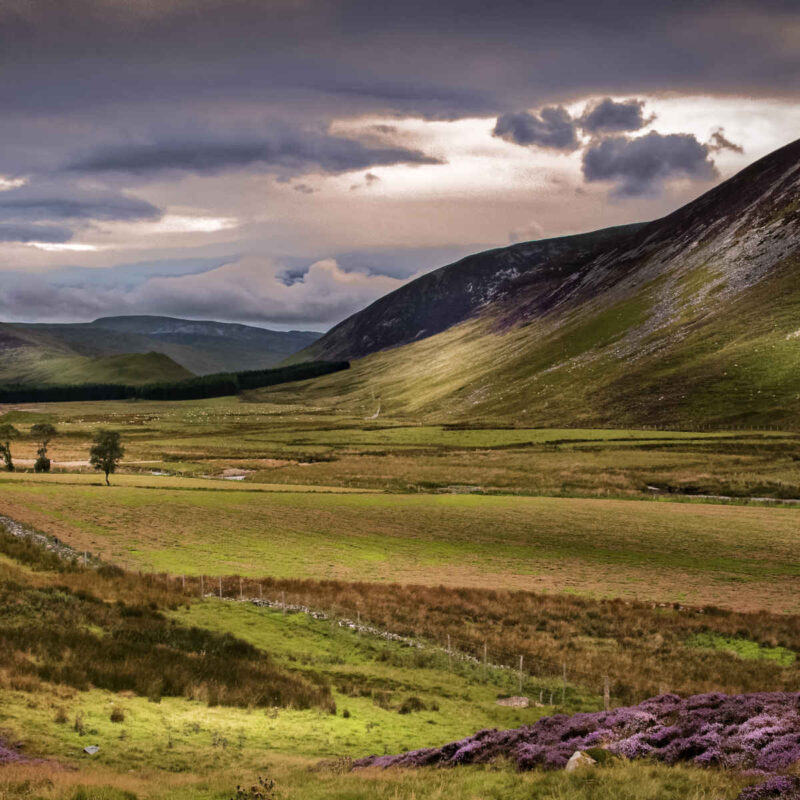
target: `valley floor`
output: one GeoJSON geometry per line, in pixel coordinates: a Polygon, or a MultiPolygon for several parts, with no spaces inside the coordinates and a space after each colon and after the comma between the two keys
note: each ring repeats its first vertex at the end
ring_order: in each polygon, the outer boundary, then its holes
{"type": "MultiPolygon", "coordinates": [[[[800,645],[800,505],[778,502],[800,498],[800,435],[778,431],[681,431],[467,428],[400,418],[367,419],[329,409],[222,398],[213,401],[55,404],[0,409],[0,418],[24,432],[11,446],[21,468],[36,452],[26,430],[36,421],[51,421],[60,429],[50,449],[54,473],[0,473],[0,513],[56,537],[79,553],[127,568],[150,588],[139,588],[174,625],[247,641],[289,674],[329,686],[336,708],[232,707],[196,692],[192,696],[85,685],[19,670],[28,653],[0,666],[0,744],[24,743],[23,754],[45,761],[0,766],[0,799],[111,800],[145,797],[230,798],[241,781],[271,774],[284,798],[677,798],[735,798],[748,778],[721,770],[620,763],[585,774],[517,773],[502,765],[447,771],[346,772],[347,758],[441,744],[489,727],[515,727],[551,713],[601,708],[604,675],[610,674],[613,703],[636,702],[662,690],[739,692],[797,686],[800,645]],[[120,430],[128,452],[110,487],[84,465],[92,435],[100,426],[120,430]],[[335,620],[357,618],[376,628],[413,638],[421,649],[341,626],[335,620]],[[324,619],[233,601],[259,597],[325,612],[324,619]],[[538,701],[525,710],[499,706],[498,697],[522,692],[538,701]],[[96,757],[82,753],[88,743],[101,746],[96,757]],[[489,646],[488,668],[481,666],[482,648],[489,646]],[[726,495],[732,500],[701,499],[696,495],[726,495]]],[[[72,587],[110,603],[124,599],[113,585],[57,573],[8,550],[0,559],[0,577],[8,586],[72,587]]],[[[4,626],[30,624],[23,601],[0,614],[4,626]]],[[[80,635],[115,636],[92,621],[80,635]]]]}

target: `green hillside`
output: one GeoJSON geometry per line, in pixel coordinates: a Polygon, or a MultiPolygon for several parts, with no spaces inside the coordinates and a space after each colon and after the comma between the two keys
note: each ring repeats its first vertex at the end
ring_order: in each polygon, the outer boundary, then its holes
{"type": "MultiPolygon", "coordinates": [[[[68,349],[75,355],[93,357],[153,352],[162,353],[195,375],[203,375],[221,372],[261,369],[277,366],[286,358],[317,340],[321,334],[307,331],[274,331],[246,325],[155,316],[122,316],[101,318],[89,323],[55,324],[14,323],[13,327],[18,334],[45,343],[48,349],[54,346],[68,349]]],[[[0,355],[4,344],[0,339],[0,355]]]]}
{"type": "Polygon", "coordinates": [[[190,372],[162,353],[127,354],[91,358],[33,346],[0,353],[0,383],[51,384],[112,383],[139,384],[167,381],[176,381],[192,377],[190,372]]]}

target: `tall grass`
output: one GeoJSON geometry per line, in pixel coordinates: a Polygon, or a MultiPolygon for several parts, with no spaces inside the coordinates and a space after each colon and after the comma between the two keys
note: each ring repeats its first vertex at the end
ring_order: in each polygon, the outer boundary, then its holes
{"type": "MultiPolygon", "coordinates": [[[[7,577],[0,576],[0,666],[7,671],[15,688],[35,688],[37,680],[67,685],[83,691],[95,686],[113,691],[130,691],[158,702],[162,696],[179,696],[215,704],[236,706],[333,707],[329,687],[313,675],[292,673],[274,663],[267,654],[233,636],[180,625],[166,618],[161,609],[177,607],[178,595],[168,587],[157,587],[154,578],[136,576],[111,567],[96,571],[74,567],[74,573],[37,575],[19,569],[7,577]]],[[[49,566],[52,554],[8,535],[0,537],[0,551],[36,567],[49,566]]]]}
{"type": "MultiPolygon", "coordinates": [[[[522,655],[524,671],[535,676],[562,676],[565,667],[568,682],[602,693],[605,676],[609,676],[614,703],[635,703],[668,690],[686,695],[717,690],[732,694],[765,690],[796,690],[800,676],[800,663],[788,655],[800,652],[800,616],[734,612],[711,607],[699,608],[526,592],[303,580],[251,579],[227,578],[222,581],[224,597],[248,596],[280,600],[356,619],[402,635],[425,638],[446,647],[449,636],[451,648],[482,661],[485,646],[489,661],[516,668],[522,655]],[[711,634],[732,640],[759,644],[766,657],[744,659],[727,650],[696,647],[698,634],[711,634]],[[782,661],[768,657],[771,648],[784,648],[782,661]]],[[[192,581],[186,591],[197,591],[192,581]]]]}

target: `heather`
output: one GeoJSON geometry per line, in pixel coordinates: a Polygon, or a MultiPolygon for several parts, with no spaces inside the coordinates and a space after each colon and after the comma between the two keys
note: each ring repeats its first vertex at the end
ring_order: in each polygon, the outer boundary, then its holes
{"type": "MultiPolygon", "coordinates": [[[[435,748],[424,748],[393,756],[371,756],[357,762],[356,766],[402,767],[449,766],[489,763],[502,758],[509,760],[520,770],[563,768],[574,751],[600,748],[629,760],[648,758],[670,765],[685,763],[705,767],[714,766],[779,774],[800,761],[800,693],[764,693],[735,696],[713,693],[681,698],[674,694],[665,694],[632,707],[623,707],[609,711],[545,717],[533,724],[506,731],[484,730],[472,736],[435,748]]],[[[769,795],[751,795],[755,798],[769,795]]]]}

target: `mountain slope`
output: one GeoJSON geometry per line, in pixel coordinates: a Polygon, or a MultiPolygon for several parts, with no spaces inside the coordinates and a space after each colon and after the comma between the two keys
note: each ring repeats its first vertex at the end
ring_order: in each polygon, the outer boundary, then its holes
{"type": "Polygon", "coordinates": [[[340,323],[295,358],[324,359],[349,359],[431,336],[469,318],[489,304],[500,302],[532,275],[541,287],[556,287],[572,274],[577,265],[628,240],[643,225],[636,224],[599,230],[591,233],[519,244],[478,253],[424,275],[376,301],[365,309],[340,323]]]}
{"type": "Polygon", "coordinates": [[[200,375],[232,370],[237,371],[276,366],[286,358],[319,338],[319,333],[302,331],[279,332],[243,325],[205,321],[195,321],[153,316],[104,317],[91,323],[69,324],[14,324],[15,329],[22,334],[44,337],[48,343],[57,342],[74,354],[91,357],[153,352],[164,354],[190,372],[200,375]]]}
{"type": "Polygon", "coordinates": [[[645,225],[513,247],[470,258],[417,280],[342,323],[304,352],[319,357],[343,358],[369,354],[346,375],[323,378],[311,387],[311,398],[367,409],[376,397],[385,411],[461,421],[487,420],[526,425],[601,424],[800,424],[800,140],[778,150],[671,215],[645,225]],[[436,289],[445,275],[449,296],[439,319],[436,289]],[[393,349],[380,350],[404,343],[413,327],[420,331],[442,331],[393,349]],[[485,274],[476,277],[475,259],[488,265],[485,274]],[[404,318],[398,335],[384,334],[404,318]],[[452,305],[460,303],[461,313],[450,316],[452,305]]]}
{"type": "Polygon", "coordinates": [[[60,341],[40,331],[20,330],[16,326],[0,323],[0,383],[72,384],[81,383],[114,383],[137,384],[162,381],[174,381],[192,377],[191,373],[164,354],[154,352],[93,357],[83,356],[60,341]]]}

